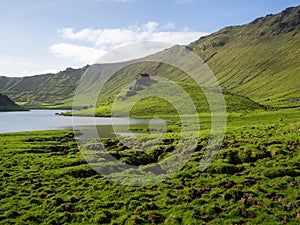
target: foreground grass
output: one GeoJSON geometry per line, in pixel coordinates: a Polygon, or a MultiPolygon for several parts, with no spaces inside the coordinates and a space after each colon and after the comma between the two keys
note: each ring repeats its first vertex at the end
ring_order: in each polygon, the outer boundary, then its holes
{"type": "MultiPolygon", "coordinates": [[[[209,137],[204,134],[200,138],[197,149],[188,164],[180,172],[169,179],[158,184],[144,187],[121,186],[94,172],[87,164],[78,150],[71,131],[47,131],[6,134],[0,134],[0,186],[0,224],[7,224],[272,224],[300,224],[299,190],[300,172],[299,162],[300,156],[300,124],[297,118],[300,112],[295,109],[270,112],[234,113],[228,116],[229,122],[225,139],[217,159],[205,172],[198,171],[198,165],[209,137]]],[[[115,139],[104,139],[103,143],[109,147],[109,151],[120,156],[120,160],[129,163],[139,165],[151,162],[155,162],[168,155],[175,143],[172,137],[177,133],[169,133],[163,145],[155,151],[145,151],[145,154],[136,154],[134,150],[123,148],[115,139]]]]}

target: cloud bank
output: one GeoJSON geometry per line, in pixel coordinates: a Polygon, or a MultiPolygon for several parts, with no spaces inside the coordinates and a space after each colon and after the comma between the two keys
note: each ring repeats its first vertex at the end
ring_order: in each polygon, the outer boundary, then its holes
{"type": "Polygon", "coordinates": [[[129,26],[128,27],[105,29],[100,29],[86,28],[81,30],[75,31],[74,28],[63,28],[58,30],[59,35],[67,41],[50,46],[50,51],[56,56],[61,58],[70,59],[77,63],[92,64],[100,57],[116,48],[132,43],[150,41],[166,42],[172,44],[187,44],[207,34],[203,32],[195,32],[187,30],[181,31],[174,31],[176,24],[170,23],[161,26],[158,22],[150,21],[145,24],[129,26]]]}

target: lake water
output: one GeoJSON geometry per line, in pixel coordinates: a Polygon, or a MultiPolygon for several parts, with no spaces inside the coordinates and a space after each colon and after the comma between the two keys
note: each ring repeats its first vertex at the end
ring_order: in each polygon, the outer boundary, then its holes
{"type": "MultiPolygon", "coordinates": [[[[14,132],[29,131],[46,130],[69,129],[73,129],[73,118],[71,117],[59,116],[55,114],[63,112],[62,110],[30,110],[32,111],[18,112],[0,112],[0,133],[14,132]]],[[[117,130],[119,135],[128,136],[130,135],[144,133],[149,126],[149,122],[156,124],[162,124],[162,120],[131,119],[125,118],[114,118],[92,117],[77,117],[74,120],[76,127],[82,127],[97,126],[98,130],[102,137],[110,137],[114,134],[114,130],[112,125],[119,127],[117,130]],[[128,124],[135,126],[135,131],[128,130],[128,124]]]]}

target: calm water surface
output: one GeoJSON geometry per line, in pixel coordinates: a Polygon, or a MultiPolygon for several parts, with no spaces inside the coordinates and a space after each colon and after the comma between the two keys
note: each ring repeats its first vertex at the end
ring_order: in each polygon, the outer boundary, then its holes
{"type": "MultiPolygon", "coordinates": [[[[0,112],[0,133],[13,132],[28,131],[45,130],[68,129],[73,129],[73,117],[57,116],[56,113],[64,112],[61,110],[30,110],[32,111],[18,112],[0,112]]],[[[144,127],[149,125],[149,120],[143,119],[114,118],[90,117],[76,117],[76,126],[88,127],[89,126],[96,126],[103,132],[103,136],[110,136],[111,133],[113,133],[112,124],[122,127],[122,126],[126,127],[127,124],[140,125],[144,127]]],[[[132,133],[125,129],[120,135],[127,135],[132,133]]],[[[161,123],[161,120],[157,120],[157,123],[161,123]]]]}

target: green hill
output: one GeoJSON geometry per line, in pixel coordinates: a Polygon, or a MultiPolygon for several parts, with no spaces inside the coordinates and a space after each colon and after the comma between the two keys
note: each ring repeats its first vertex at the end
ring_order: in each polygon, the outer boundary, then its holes
{"type": "Polygon", "coordinates": [[[269,15],[265,17],[257,19],[250,23],[242,26],[226,27],[218,32],[202,38],[189,45],[193,50],[205,60],[216,75],[223,88],[229,91],[250,97],[252,100],[257,101],[263,104],[275,106],[300,106],[300,81],[299,77],[300,71],[300,65],[299,61],[300,55],[300,7],[289,8],[276,15],[269,15]]]}
{"type": "Polygon", "coordinates": [[[3,111],[26,111],[26,109],[22,107],[19,106],[15,103],[8,97],[6,95],[0,94],[0,112],[3,111]]]}
{"type": "Polygon", "coordinates": [[[72,97],[76,88],[76,84],[83,74],[87,67],[84,67],[80,69],[75,69],[69,68],[56,74],[49,74],[32,76],[28,77],[12,78],[0,76],[0,92],[9,95],[11,99],[20,104],[25,105],[29,107],[60,107],[58,108],[66,107],[70,107],[72,104],[72,97]]]}
{"type": "MultiPolygon", "coordinates": [[[[300,7],[289,8],[278,14],[259,18],[250,23],[241,26],[227,27],[217,32],[196,41],[186,47],[200,56],[209,66],[216,76],[225,93],[226,104],[230,111],[261,108],[261,105],[276,107],[300,107],[300,79],[298,79],[300,71],[300,7]]],[[[138,78],[140,73],[147,73],[153,76],[162,76],[180,83],[183,88],[187,85],[194,88],[189,89],[193,98],[199,99],[200,107],[203,111],[203,93],[196,91],[192,83],[182,71],[167,65],[159,63],[138,63],[126,67],[116,73],[114,77],[107,83],[100,96],[97,103],[87,103],[86,98],[94,99],[98,97],[97,88],[100,82],[99,74],[120,64],[105,64],[89,66],[75,70],[70,68],[57,74],[50,74],[21,78],[14,78],[0,77],[0,92],[9,95],[16,102],[32,107],[71,107],[77,83],[82,77],[87,68],[95,73],[85,82],[85,89],[80,91],[82,102],[78,107],[90,108],[97,104],[99,114],[105,114],[111,103],[118,93],[125,85],[138,78]]],[[[157,54],[167,54],[175,47],[159,53],[157,54]]]]}
{"type": "MultiPolygon", "coordinates": [[[[125,112],[129,105],[134,105],[130,112],[132,117],[151,117],[155,115],[176,115],[177,113],[174,107],[184,108],[186,101],[182,101],[182,96],[168,81],[164,82],[158,82],[150,77],[148,82],[142,83],[139,74],[145,71],[153,71],[154,64],[141,63],[138,65],[134,64],[120,71],[108,81],[98,96],[97,88],[98,82],[92,84],[88,78],[86,82],[82,91],[76,99],[76,105],[80,105],[82,109],[74,113],[77,115],[90,115],[94,113],[94,101],[98,100],[95,113],[99,116],[111,116],[111,109],[113,105],[114,116],[118,116],[123,117],[125,112]],[[160,98],[155,96],[160,96],[168,96],[160,98]]],[[[155,75],[172,79],[176,73],[176,83],[192,100],[198,112],[209,112],[210,108],[204,91],[194,82],[187,80],[187,76],[181,71],[164,64],[160,70],[156,71],[155,75]],[[171,71],[169,74],[167,71],[171,71]]],[[[261,109],[265,107],[257,103],[246,97],[228,92],[224,92],[224,96],[226,104],[227,111],[234,112],[240,111],[261,109]]]]}

